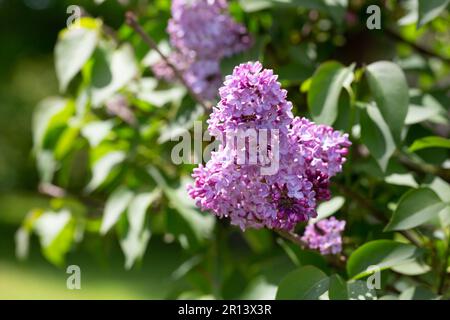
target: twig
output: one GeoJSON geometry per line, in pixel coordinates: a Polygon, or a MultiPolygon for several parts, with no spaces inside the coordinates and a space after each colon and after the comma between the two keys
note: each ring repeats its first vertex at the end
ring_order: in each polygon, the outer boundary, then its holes
{"type": "MultiPolygon", "coordinates": [[[[340,192],[356,201],[359,205],[371,212],[376,218],[383,222],[387,223],[388,219],[385,217],[384,212],[380,210],[376,207],[363,196],[344,185],[338,183],[334,183],[340,191],[340,192]]],[[[401,230],[403,231],[399,231],[403,236],[416,246],[420,247],[421,245],[419,241],[412,235],[410,231],[406,230],[401,230]]]]}
{"type": "Polygon", "coordinates": [[[398,159],[400,163],[410,170],[416,172],[420,174],[430,174],[438,176],[444,180],[448,182],[450,182],[450,170],[441,168],[438,168],[432,165],[428,164],[420,164],[413,161],[403,154],[399,153],[398,155],[398,159]]]}
{"type": "Polygon", "coordinates": [[[394,31],[390,29],[386,29],[386,34],[392,39],[403,43],[408,45],[414,49],[416,51],[424,55],[431,57],[437,58],[448,64],[450,64],[450,58],[446,57],[443,56],[426,48],[419,45],[409,40],[405,39],[394,31]]]}
{"type": "Polygon", "coordinates": [[[156,43],[143,29],[139,24],[137,18],[133,12],[126,12],[126,22],[130,27],[134,29],[137,34],[139,34],[142,39],[149,47],[157,52],[165,63],[171,68],[175,75],[178,79],[186,88],[189,92],[192,97],[198,103],[203,107],[205,111],[209,111],[211,109],[209,105],[203,101],[203,100],[191,87],[187,82],[184,77],[182,73],[177,69],[161,51],[158,47],[156,43]]]}
{"type": "MultiPolygon", "coordinates": [[[[102,21],[102,31],[107,35],[113,39],[116,44],[119,44],[120,42],[119,38],[115,30],[106,24],[102,21]]],[[[81,8],[81,13],[82,17],[86,17],[93,18],[84,8],[81,8]]]]}
{"type": "Polygon", "coordinates": [[[95,199],[93,198],[71,193],[65,189],[51,183],[40,183],[38,187],[38,192],[43,195],[47,196],[51,198],[72,198],[82,202],[85,206],[94,208],[94,210],[97,209],[101,212],[103,211],[104,203],[102,200],[95,199]]]}

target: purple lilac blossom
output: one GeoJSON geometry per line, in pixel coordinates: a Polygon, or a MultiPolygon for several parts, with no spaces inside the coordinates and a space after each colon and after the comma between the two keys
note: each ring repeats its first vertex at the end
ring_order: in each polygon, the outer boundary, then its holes
{"type": "Polygon", "coordinates": [[[264,227],[291,231],[297,223],[317,216],[317,202],[330,199],[329,182],[330,178],[341,171],[350,142],[347,134],[342,134],[328,126],[315,124],[304,118],[293,117],[291,110],[293,105],[287,100],[287,92],[282,88],[272,70],[263,69],[260,62],[248,62],[235,68],[232,75],[226,77],[224,85],[219,91],[221,99],[210,116],[208,129],[211,135],[222,142],[219,150],[212,153],[211,160],[195,169],[193,173],[194,185],[188,187],[188,193],[202,210],[211,211],[220,218],[229,217],[232,224],[239,226],[243,229],[264,227]],[[241,132],[252,129],[258,133],[255,139],[258,153],[265,156],[265,161],[250,162],[246,153],[244,164],[237,161],[240,152],[248,152],[249,143],[245,143],[245,150],[239,149],[233,139],[241,132]],[[259,141],[261,129],[267,129],[272,134],[273,130],[279,133],[277,139],[270,140],[265,150],[259,141]],[[261,168],[278,160],[278,171],[271,175],[261,175],[261,168]],[[276,159],[274,151],[278,147],[280,157],[276,159]]]}
{"type": "MultiPolygon", "coordinates": [[[[172,15],[167,28],[172,46],[174,50],[168,58],[172,65],[176,67],[183,75],[186,81],[193,91],[205,100],[212,100],[217,96],[217,92],[222,82],[222,76],[220,70],[220,62],[222,58],[238,53],[251,47],[252,41],[244,26],[235,22],[227,12],[228,6],[226,0],[173,0],[171,8],[172,15]]],[[[151,67],[156,77],[172,83],[177,80],[171,68],[162,60],[151,67]]]]}
{"type": "Polygon", "coordinates": [[[167,30],[170,36],[171,44],[181,52],[188,55],[195,54],[196,57],[202,59],[219,59],[247,49],[251,45],[251,40],[244,26],[235,22],[227,12],[228,8],[227,0],[172,0],[172,17],[169,21],[167,30]]]}
{"type": "Polygon", "coordinates": [[[338,220],[333,217],[321,220],[314,224],[309,224],[306,228],[304,234],[301,239],[305,242],[310,249],[319,250],[321,254],[325,255],[330,254],[336,254],[342,251],[342,233],[345,227],[346,222],[338,220]]]}

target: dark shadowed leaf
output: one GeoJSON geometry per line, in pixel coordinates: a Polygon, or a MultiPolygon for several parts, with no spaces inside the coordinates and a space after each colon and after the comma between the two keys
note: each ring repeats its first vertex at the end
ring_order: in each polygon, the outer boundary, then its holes
{"type": "Polygon", "coordinates": [[[429,0],[423,1],[418,0],[418,21],[417,26],[420,27],[431,21],[442,13],[449,4],[450,0],[429,0]]]}
{"type": "Polygon", "coordinates": [[[328,294],[330,300],[348,300],[347,284],[339,275],[335,274],[331,276],[330,277],[330,282],[328,294]]]}
{"type": "Polygon", "coordinates": [[[329,279],[325,273],[318,269],[312,266],[304,266],[290,273],[282,279],[278,288],[276,296],[276,300],[318,300],[320,296],[328,290],[329,284],[329,279]]]}
{"type": "Polygon", "coordinates": [[[366,109],[361,111],[361,139],[377,162],[382,170],[386,171],[389,160],[395,150],[395,144],[391,133],[386,123],[383,119],[379,110],[375,106],[367,105],[366,109]]]}

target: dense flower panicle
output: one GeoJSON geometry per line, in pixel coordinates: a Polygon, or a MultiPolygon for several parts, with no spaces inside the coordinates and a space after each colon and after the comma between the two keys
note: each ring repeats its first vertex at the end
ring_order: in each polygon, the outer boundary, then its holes
{"type": "Polygon", "coordinates": [[[342,252],[342,233],[345,227],[346,222],[337,220],[333,217],[321,220],[314,224],[309,224],[306,228],[304,234],[301,239],[305,242],[310,249],[319,250],[323,255],[330,254],[336,254],[342,252]]]}
{"type": "MultiPolygon", "coordinates": [[[[245,50],[251,46],[252,40],[244,26],[235,22],[227,12],[228,6],[227,1],[223,0],[173,0],[171,9],[172,15],[167,28],[174,51],[168,58],[171,64],[181,72],[185,80],[195,93],[205,100],[212,100],[217,96],[217,92],[222,82],[222,76],[220,70],[220,63],[221,59],[245,50]]],[[[160,61],[152,66],[152,70],[157,78],[170,82],[177,80],[173,71],[164,61],[160,61]]]]}
{"type": "Polygon", "coordinates": [[[172,0],[172,17],[169,21],[168,27],[168,31],[170,35],[171,44],[181,52],[187,55],[195,54],[196,58],[203,59],[214,59],[219,60],[224,57],[246,50],[251,44],[251,40],[244,26],[235,22],[227,12],[228,6],[227,1],[223,0],[172,0]]]}
{"type": "Polygon", "coordinates": [[[219,89],[220,101],[208,121],[208,129],[210,134],[224,142],[227,134],[231,135],[236,134],[239,129],[245,130],[248,129],[277,129],[286,136],[288,127],[292,120],[293,116],[291,111],[292,105],[287,99],[287,91],[281,88],[280,84],[277,80],[277,76],[273,74],[272,70],[263,69],[261,63],[257,62],[254,63],[242,64],[234,69],[233,74],[225,78],[224,86],[219,89]]]}
{"type": "Polygon", "coordinates": [[[292,105],[287,99],[287,92],[283,90],[272,70],[264,70],[259,62],[251,62],[237,66],[232,75],[227,76],[223,86],[219,91],[221,100],[214,109],[208,121],[210,134],[221,141],[220,149],[212,154],[211,160],[195,169],[193,173],[194,184],[188,188],[188,192],[202,210],[208,210],[220,217],[229,217],[232,224],[245,228],[259,228],[263,227],[287,230],[292,230],[298,222],[305,221],[317,215],[316,209],[318,201],[326,200],[330,198],[329,179],[341,170],[350,143],[347,135],[335,131],[329,126],[317,125],[304,118],[293,117],[291,111],[292,105]],[[257,134],[244,143],[245,148],[229,139],[230,136],[239,138],[239,134],[253,129],[257,134]],[[256,141],[257,161],[250,162],[249,146],[252,139],[256,141]],[[276,171],[270,174],[262,174],[261,168],[277,164],[276,171]],[[261,144],[261,129],[268,129],[271,137],[261,144]],[[244,163],[238,158],[244,153],[244,163]],[[265,161],[261,161],[260,155],[266,156],[265,161]]]}
{"type": "Polygon", "coordinates": [[[216,60],[208,60],[198,60],[192,63],[189,67],[184,73],[184,77],[186,81],[192,90],[197,94],[201,96],[205,99],[210,100],[214,99],[217,95],[217,88],[222,84],[222,78],[220,70],[220,63],[216,60]]]}

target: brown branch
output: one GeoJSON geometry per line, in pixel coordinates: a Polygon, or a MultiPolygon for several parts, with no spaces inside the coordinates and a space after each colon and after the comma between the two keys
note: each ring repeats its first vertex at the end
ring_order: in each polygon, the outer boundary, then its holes
{"type": "Polygon", "coordinates": [[[142,39],[149,47],[157,52],[165,63],[171,68],[177,78],[186,88],[189,92],[193,99],[202,106],[207,113],[212,107],[205,102],[204,102],[202,98],[194,91],[184,78],[183,74],[179,71],[177,67],[173,65],[165,55],[161,51],[158,47],[156,43],[145,31],[139,24],[136,15],[132,12],[126,12],[126,22],[142,39]]]}
{"type": "Polygon", "coordinates": [[[415,43],[402,37],[402,36],[398,34],[394,31],[390,29],[386,29],[385,31],[388,36],[389,37],[394,40],[408,45],[421,54],[427,56],[437,58],[448,64],[450,64],[450,59],[449,57],[445,57],[441,55],[415,43]]]}
{"type": "MultiPolygon", "coordinates": [[[[297,234],[290,232],[282,230],[276,229],[273,231],[283,238],[297,245],[302,249],[307,249],[307,245],[297,234]]],[[[331,264],[334,268],[340,269],[345,268],[345,265],[347,258],[342,254],[338,256],[335,256],[331,255],[327,256],[327,262],[331,264]]]]}
{"type": "Polygon", "coordinates": [[[438,176],[444,180],[450,183],[450,170],[441,168],[428,164],[420,164],[410,159],[406,156],[402,154],[398,154],[398,159],[400,163],[410,170],[420,174],[430,174],[438,176]]]}
{"type": "Polygon", "coordinates": [[[291,232],[286,231],[277,229],[274,229],[275,232],[282,237],[287,240],[299,246],[303,249],[306,248],[306,244],[298,235],[291,232]]]}

